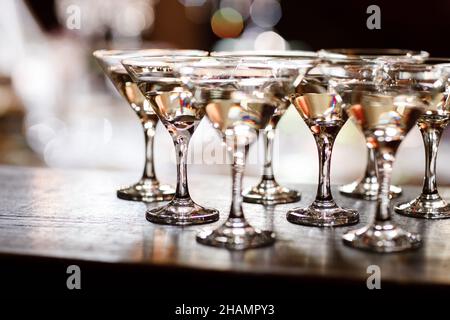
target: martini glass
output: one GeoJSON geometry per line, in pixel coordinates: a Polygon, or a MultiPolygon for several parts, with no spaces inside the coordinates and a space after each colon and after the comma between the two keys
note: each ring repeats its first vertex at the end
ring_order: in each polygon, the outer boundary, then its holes
{"type": "Polygon", "coordinates": [[[430,65],[382,62],[378,65],[358,68],[345,66],[340,67],[338,74],[340,78],[348,78],[337,82],[335,88],[338,92],[350,94],[352,98],[346,109],[365,136],[367,145],[374,151],[380,187],[378,193],[377,204],[374,221],[368,225],[360,229],[346,233],[343,238],[345,244],[356,248],[372,251],[388,253],[418,248],[421,244],[421,237],[417,234],[411,233],[395,225],[392,220],[389,191],[392,169],[397,151],[403,139],[424,113],[429,110],[435,108],[435,104],[441,100],[443,89],[447,80],[445,75],[440,69],[430,65]]]}
{"type": "MultiPolygon", "coordinates": [[[[448,84],[447,88],[441,87],[442,92],[436,96],[434,101],[430,101],[430,107],[422,117],[418,120],[417,124],[421,132],[423,138],[425,150],[425,173],[422,192],[419,196],[411,201],[404,203],[395,206],[395,211],[400,214],[412,217],[430,219],[439,219],[450,218],[450,205],[440,196],[437,188],[436,169],[436,162],[439,143],[442,135],[450,120],[450,104],[448,100],[448,84]]],[[[429,64],[436,64],[437,67],[441,67],[448,74],[450,71],[450,59],[443,59],[431,58],[425,61],[429,64]]]]}
{"type": "Polygon", "coordinates": [[[126,100],[138,117],[143,128],[145,141],[145,161],[143,173],[141,179],[136,183],[130,186],[117,190],[117,195],[120,199],[150,202],[171,200],[175,192],[173,188],[167,185],[161,185],[156,176],[154,165],[154,158],[153,145],[156,126],[158,122],[158,117],[130,77],[121,63],[122,59],[135,56],[144,55],[152,56],[177,54],[178,55],[207,55],[208,52],[192,50],[174,50],[152,49],[146,49],[142,50],[98,50],[93,53],[103,70],[119,92],[126,100]]]}
{"type": "Polygon", "coordinates": [[[297,75],[297,68],[290,69],[271,67],[270,63],[250,63],[233,59],[223,59],[217,58],[206,62],[198,63],[182,68],[181,73],[197,99],[197,103],[205,104],[207,116],[214,128],[216,128],[233,158],[232,173],[233,182],[231,207],[228,219],[218,229],[201,232],[197,236],[197,241],[206,245],[226,248],[232,250],[242,250],[270,245],[276,240],[273,231],[262,231],[250,225],[244,216],[242,205],[242,181],[245,168],[247,152],[251,144],[257,140],[258,132],[266,127],[278,108],[284,108],[288,106],[279,99],[284,99],[285,93],[289,88],[297,75]]]}
{"type": "Polygon", "coordinates": [[[305,208],[295,208],[287,212],[287,220],[292,223],[320,227],[330,227],[343,226],[353,224],[359,222],[359,216],[356,210],[341,208],[335,202],[332,195],[330,185],[330,169],[333,144],[339,132],[348,119],[347,115],[343,108],[341,97],[331,90],[327,76],[322,71],[323,64],[318,64],[317,66],[309,70],[300,82],[296,86],[296,92],[292,97],[292,101],[301,116],[313,134],[317,146],[319,159],[319,172],[318,187],[316,197],[313,203],[309,206],[305,208]]]}
{"type": "MultiPolygon", "coordinates": [[[[243,195],[243,201],[245,202],[269,205],[296,202],[300,200],[301,196],[300,192],[282,186],[276,181],[273,170],[273,144],[275,135],[275,131],[279,121],[290,104],[287,98],[280,101],[288,106],[279,109],[271,118],[267,126],[262,131],[264,146],[264,161],[263,172],[260,181],[257,185],[244,190],[243,195]]],[[[281,61],[297,61],[306,63],[317,57],[317,53],[306,51],[222,51],[220,52],[212,52],[210,56],[221,57],[236,57],[242,59],[242,61],[259,59],[272,59],[281,61]]]]}
{"type": "Polygon", "coordinates": [[[147,211],[146,216],[147,220],[155,223],[177,225],[181,226],[214,222],[220,217],[217,210],[200,206],[191,199],[188,188],[187,173],[187,159],[189,142],[199,123],[205,115],[205,106],[193,103],[191,93],[185,90],[176,70],[178,65],[197,61],[202,58],[196,57],[168,56],[160,57],[141,57],[126,59],[121,61],[143,94],[150,102],[155,112],[172,137],[176,151],[177,161],[177,186],[175,196],[167,205],[147,211]]]}
{"type": "MultiPolygon", "coordinates": [[[[386,57],[392,59],[400,59],[420,63],[430,55],[424,51],[416,51],[401,49],[369,49],[355,48],[353,49],[328,49],[319,51],[319,56],[325,59],[331,59],[336,58],[341,59],[346,59],[350,61],[364,60],[369,61],[382,57],[386,57]]],[[[364,175],[363,177],[349,184],[340,186],[339,189],[340,193],[346,196],[368,200],[376,200],[379,186],[376,171],[375,157],[372,149],[367,148],[367,163],[364,175]]],[[[390,191],[391,197],[398,197],[402,192],[402,188],[391,184],[390,191]]]]}

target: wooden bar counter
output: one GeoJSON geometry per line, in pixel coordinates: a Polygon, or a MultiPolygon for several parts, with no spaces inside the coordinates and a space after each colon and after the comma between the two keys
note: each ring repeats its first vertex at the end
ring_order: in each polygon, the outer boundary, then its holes
{"type": "MultiPolygon", "coordinates": [[[[222,218],[214,224],[180,228],[149,223],[145,219],[146,204],[116,198],[115,191],[124,178],[124,172],[57,170],[38,168],[10,167],[2,166],[0,170],[0,279],[3,289],[16,295],[40,293],[44,294],[136,296],[152,292],[163,298],[193,298],[200,293],[207,299],[233,289],[236,295],[262,297],[272,296],[290,298],[292,291],[310,290],[312,295],[346,289],[367,293],[368,266],[375,265],[381,269],[381,289],[406,292],[415,289],[445,292],[450,289],[450,220],[431,221],[407,218],[394,214],[395,222],[406,229],[423,234],[424,246],[416,251],[394,254],[376,254],[352,249],[342,245],[341,236],[348,229],[362,226],[372,219],[375,203],[343,197],[334,189],[334,196],[340,205],[358,209],[361,217],[359,225],[332,229],[305,227],[288,223],[285,212],[291,207],[309,205],[315,194],[315,185],[294,185],[303,193],[299,203],[268,207],[245,203],[244,209],[249,221],[260,228],[273,228],[277,235],[277,243],[272,247],[236,252],[196,244],[195,233],[202,228],[214,228],[225,220],[229,207],[231,178],[226,176],[189,175],[191,195],[198,203],[219,209],[222,218]],[[67,290],[66,283],[69,265],[78,265],[81,271],[82,290],[67,290]]],[[[394,201],[401,201],[419,194],[419,187],[405,187],[404,195],[394,201]]],[[[256,180],[246,179],[246,186],[256,180]]],[[[446,195],[446,189],[442,187],[441,194],[446,195]]]]}

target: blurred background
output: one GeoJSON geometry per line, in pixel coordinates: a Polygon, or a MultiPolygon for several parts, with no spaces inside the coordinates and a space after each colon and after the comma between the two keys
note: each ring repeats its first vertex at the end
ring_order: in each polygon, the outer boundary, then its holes
{"type": "MultiPolygon", "coordinates": [[[[0,163],[9,165],[120,170],[135,173],[136,181],[140,177],[144,159],[144,141],[142,129],[134,112],[116,92],[92,57],[92,51],[101,48],[173,48],[215,50],[291,49],[312,50],[343,47],[390,48],[402,48],[429,51],[432,56],[450,57],[450,47],[447,43],[447,33],[450,28],[450,1],[427,0],[426,5],[414,5],[409,1],[336,1],[332,2],[287,0],[110,0],[99,1],[79,0],[1,0],[0,8],[0,163]],[[377,4],[381,10],[381,30],[369,30],[366,25],[368,5],[377,4]]],[[[317,178],[317,152],[312,136],[292,105],[280,122],[276,142],[275,170],[279,181],[315,183],[317,178]]],[[[362,174],[365,166],[366,154],[363,138],[349,122],[339,135],[334,149],[332,176],[332,183],[349,182],[362,174]]],[[[202,122],[192,141],[190,174],[202,172],[229,174],[229,167],[224,163],[219,139],[206,122],[202,122]]],[[[424,154],[420,133],[415,128],[402,145],[395,168],[394,182],[420,184],[423,176],[424,154]]],[[[175,170],[174,151],[170,137],[159,125],[155,145],[157,174],[174,182],[175,170]]],[[[450,184],[450,172],[445,165],[450,159],[450,138],[448,131],[441,144],[438,162],[439,184],[450,184]]],[[[258,148],[253,147],[248,173],[255,176],[260,173],[262,160],[258,148]]]]}

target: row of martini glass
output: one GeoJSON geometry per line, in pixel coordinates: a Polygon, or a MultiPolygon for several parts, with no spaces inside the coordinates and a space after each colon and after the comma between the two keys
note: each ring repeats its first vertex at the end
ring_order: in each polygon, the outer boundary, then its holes
{"type": "Polygon", "coordinates": [[[333,142],[349,117],[363,133],[369,150],[368,169],[363,180],[341,188],[342,193],[367,199],[377,199],[377,208],[374,222],[366,227],[344,234],[344,243],[354,247],[381,252],[391,252],[417,248],[421,243],[420,236],[403,230],[391,223],[390,198],[402,191],[390,185],[391,171],[397,149],[409,130],[417,123],[423,133],[426,148],[427,164],[424,192],[418,199],[395,208],[401,213],[428,218],[447,218],[447,204],[440,198],[435,185],[435,160],[440,134],[448,122],[447,79],[448,66],[446,59],[430,59],[427,53],[402,50],[380,50],[373,52],[362,50],[337,49],[318,53],[299,51],[275,52],[216,52],[207,57],[207,52],[191,50],[145,50],[133,51],[101,50],[94,53],[108,76],[140,117],[146,136],[147,159],[143,179],[135,185],[118,191],[118,197],[132,200],[155,201],[171,200],[167,205],[147,211],[146,218],[151,222],[178,225],[198,224],[218,221],[219,211],[198,205],[189,196],[186,171],[186,158],[189,141],[201,119],[206,115],[223,140],[233,157],[233,194],[229,218],[218,229],[199,233],[196,238],[200,243],[232,249],[246,249],[272,244],[275,240],[274,232],[258,230],[249,225],[242,212],[242,201],[269,204],[285,203],[299,201],[299,192],[279,186],[274,177],[271,164],[273,131],[287,107],[292,103],[310,129],[316,141],[319,153],[319,181],[316,199],[309,207],[292,209],[287,214],[288,222],[321,227],[350,225],[359,222],[359,214],[354,210],[339,207],[332,198],[330,187],[330,165],[333,142]],[[177,156],[177,186],[175,192],[169,187],[160,185],[154,174],[152,142],[158,118],[173,138],[177,156]],[[262,180],[258,185],[242,193],[242,180],[248,147],[257,140],[260,130],[265,138],[266,158],[262,180]],[[416,205],[422,200],[431,201],[431,205],[416,205]]]}

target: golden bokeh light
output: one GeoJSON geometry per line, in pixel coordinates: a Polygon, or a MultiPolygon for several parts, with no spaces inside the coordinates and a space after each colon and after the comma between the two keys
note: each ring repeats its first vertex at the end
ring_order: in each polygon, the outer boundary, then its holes
{"type": "Polygon", "coordinates": [[[238,37],[241,33],[243,29],[244,25],[243,17],[239,12],[234,9],[230,8],[223,8],[216,11],[211,19],[211,26],[213,31],[218,37],[225,38],[233,38],[238,37]]]}

